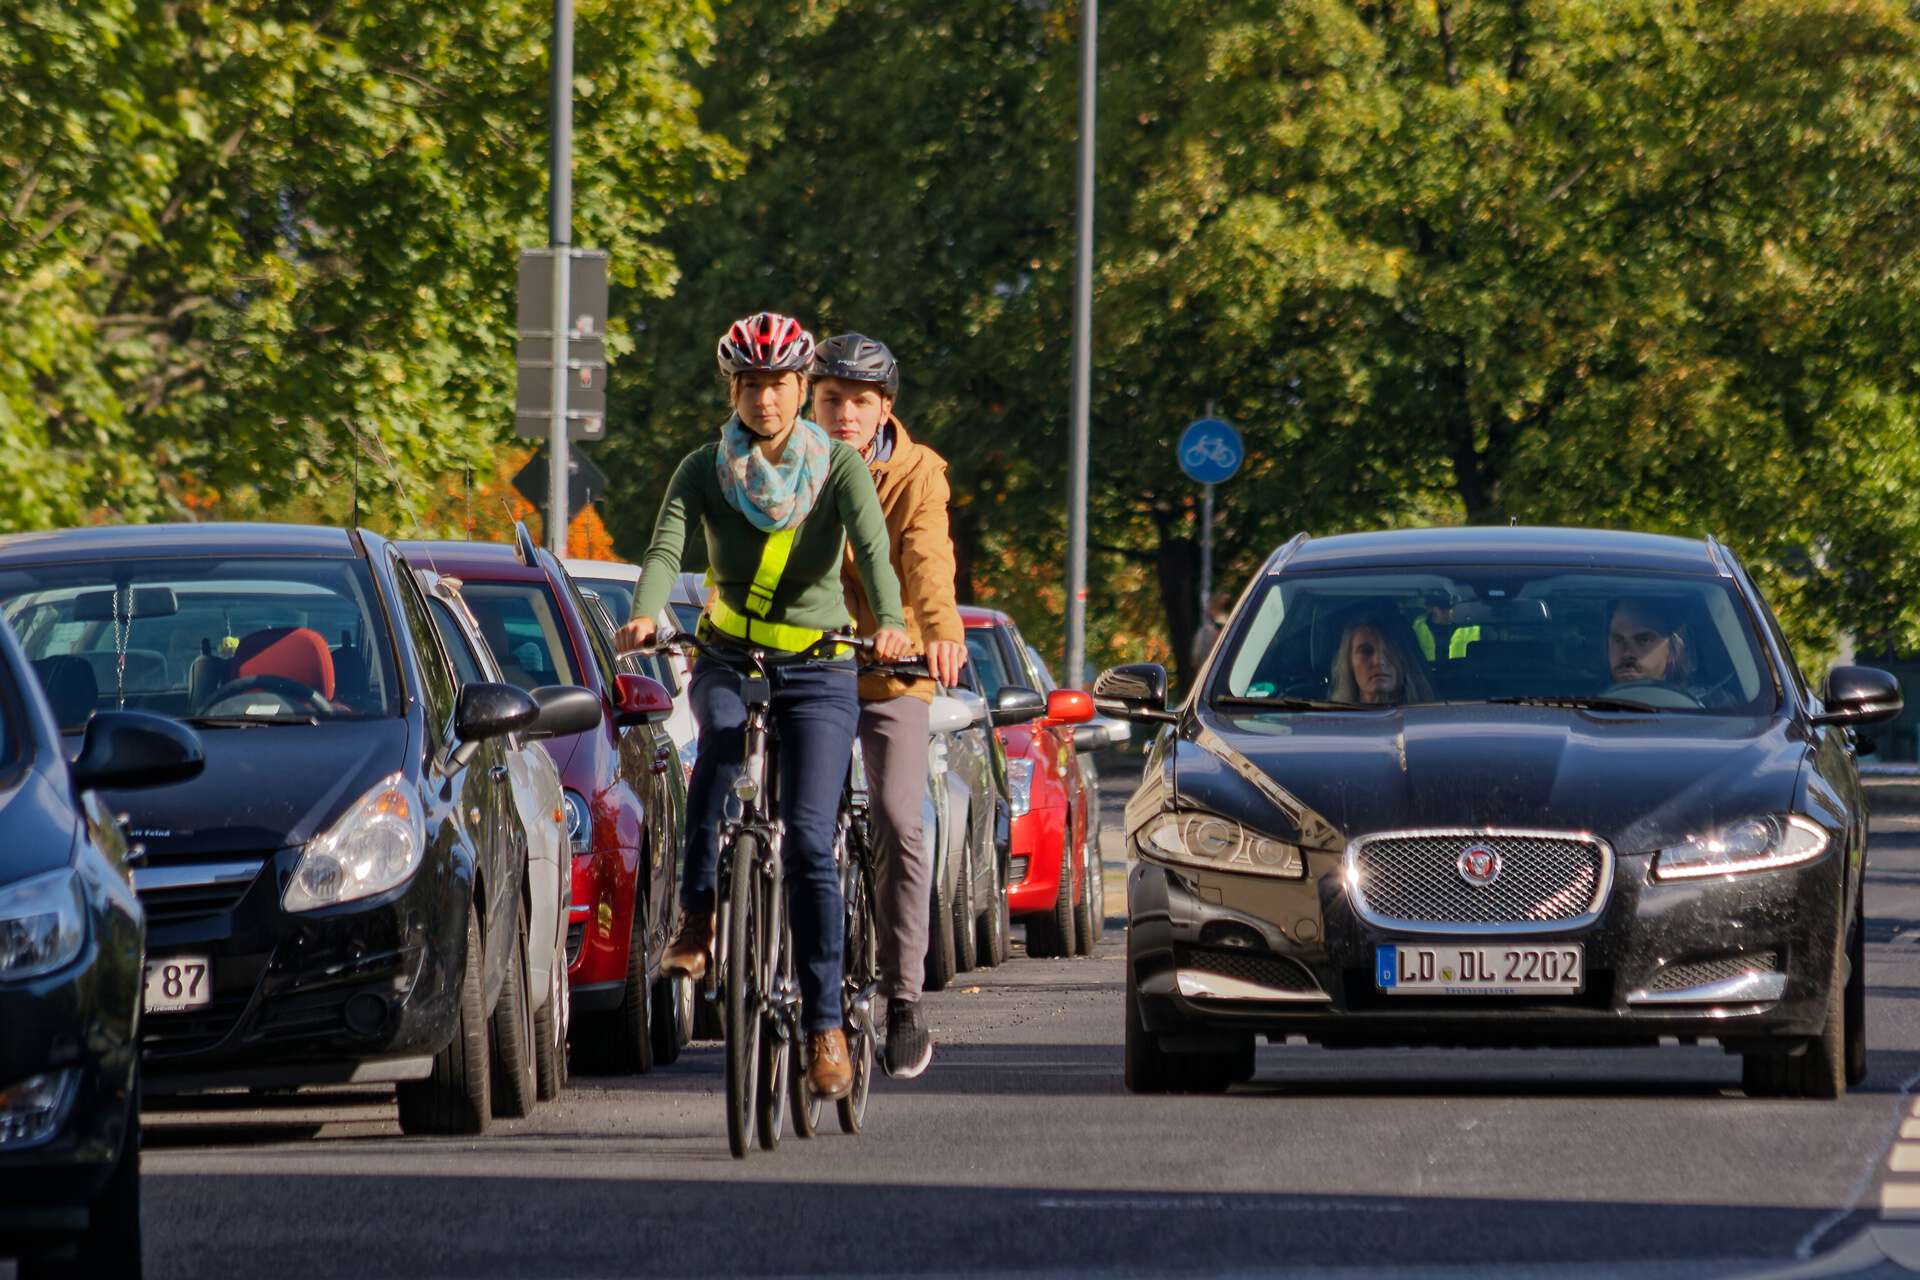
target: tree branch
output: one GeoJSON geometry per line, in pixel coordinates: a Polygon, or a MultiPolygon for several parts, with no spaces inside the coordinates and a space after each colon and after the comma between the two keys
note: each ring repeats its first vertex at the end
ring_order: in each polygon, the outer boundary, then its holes
{"type": "Polygon", "coordinates": [[[1446,80],[1449,88],[1457,88],[1459,84],[1459,75],[1454,47],[1450,0],[1436,0],[1439,38],[1443,53],[1446,80]]]}

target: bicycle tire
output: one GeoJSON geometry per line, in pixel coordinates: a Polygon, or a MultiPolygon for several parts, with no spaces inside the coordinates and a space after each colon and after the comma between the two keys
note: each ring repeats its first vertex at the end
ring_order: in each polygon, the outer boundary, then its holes
{"type": "MultiPolygon", "coordinates": [[[[849,878],[847,904],[846,986],[852,993],[877,985],[877,927],[874,916],[874,902],[870,868],[864,857],[855,857],[849,878]]],[[[854,1083],[846,1096],[835,1103],[841,1130],[852,1136],[861,1132],[876,1059],[876,1037],[869,1010],[867,1024],[857,1026],[854,1018],[848,1018],[850,1060],[854,1083]]]]}
{"type": "Polygon", "coordinates": [[[723,998],[723,1030],[726,1043],[725,1082],[728,1141],[731,1154],[737,1159],[745,1158],[753,1140],[754,1104],[758,1084],[760,1019],[757,981],[754,877],[758,850],[758,838],[744,833],[737,837],[732,851],[729,898],[726,907],[727,951],[723,998]]]}
{"type": "Polygon", "coordinates": [[[793,951],[789,926],[783,906],[785,895],[779,880],[756,875],[753,882],[765,906],[761,916],[760,938],[762,950],[761,981],[770,998],[763,1009],[760,1035],[761,1059],[756,1100],[756,1124],[759,1146],[766,1151],[776,1151],[784,1133],[790,1086],[789,1074],[794,1056],[792,1046],[800,1025],[797,1013],[781,1002],[793,981],[793,951]]]}

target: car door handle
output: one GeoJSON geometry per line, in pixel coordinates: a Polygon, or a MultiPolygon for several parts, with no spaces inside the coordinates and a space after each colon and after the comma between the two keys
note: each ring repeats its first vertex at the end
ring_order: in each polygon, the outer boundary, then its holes
{"type": "Polygon", "coordinates": [[[497,764],[488,769],[488,775],[494,782],[499,783],[507,781],[509,774],[509,768],[504,764],[497,764]]]}
{"type": "Polygon", "coordinates": [[[657,750],[653,758],[650,772],[656,775],[665,774],[670,768],[672,757],[672,753],[669,748],[663,747],[657,750]]]}

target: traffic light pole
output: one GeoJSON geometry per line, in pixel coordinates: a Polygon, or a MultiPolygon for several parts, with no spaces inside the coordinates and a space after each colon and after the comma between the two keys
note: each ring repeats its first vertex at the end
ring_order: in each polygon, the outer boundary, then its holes
{"type": "Polygon", "coordinates": [[[553,272],[551,334],[552,344],[550,442],[547,526],[548,544],[556,556],[564,558],[567,552],[569,451],[568,390],[568,334],[570,303],[571,175],[572,126],[571,87],[573,76],[573,0],[553,0],[553,26],[550,62],[550,239],[553,272]]]}

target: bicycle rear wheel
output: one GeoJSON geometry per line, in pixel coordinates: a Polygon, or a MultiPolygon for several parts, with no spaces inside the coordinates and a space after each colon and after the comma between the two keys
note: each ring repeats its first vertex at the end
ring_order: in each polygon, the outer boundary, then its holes
{"type": "Polygon", "coordinates": [[[759,898],[756,891],[758,838],[744,833],[737,837],[731,853],[730,897],[726,905],[726,952],[723,985],[723,1031],[726,1043],[725,1079],[728,1140],[732,1156],[744,1159],[751,1145],[760,1061],[761,1018],[758,979],[759,898]]]}
{"type": "Polygon", "coordinates": [[[873,885],[865,857],[854,857],[848,881],[845,965],[845,984],[848,992],[847,1029],[853,1084],[848,1094],[836,1103],[841,1130],[849,1134],[860,1133],[876,1058],[876,1033],[872,1002],[878,998],[877,928],[874,915],[873,885]]]}

